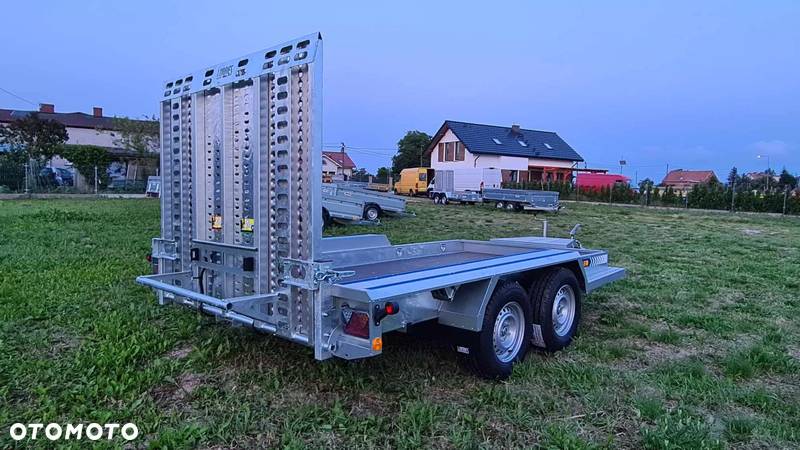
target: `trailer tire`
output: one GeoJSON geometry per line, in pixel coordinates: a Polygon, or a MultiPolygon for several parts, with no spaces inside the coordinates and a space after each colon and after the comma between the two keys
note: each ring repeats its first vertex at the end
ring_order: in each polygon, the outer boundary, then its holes
{"type": "Polygon", "coordinates": [[[522,212],[524,209],[523,205],[518,203],[514,205],[514,210],[517,212],[522,212]]]}
{"type": "Polygon", "coordinates": [[[505,209],[509,211],[515,211],[516,209],[516,204],[511,202],[507,202],[505,206],[505,209]]]}
{"type": "Polygon", "coordinates": [[[449,199],[448,199],[446,194],[442,193],[441,196],[440,202],[442,205],[446,205],[449,204],[449,199]]]}
{"type": "Polygon", "coordinates": [[[480,376],[487,379],[500,380],[508,378],[511,374],[514,364],[523,360],[529,348],[531,340],[531,331],[530,320],[532,315],[527,297],[523,288],[517,282],[504,282],[496,287],[486,307],[481,331],[473,333],[468,359],[473,370],[480,376]]]}
{"type": "Polygon", "coordinates": [[[582,292],[575,274],[567,268],[559,267],[544,273],[542,277],[535,281],[531,287],[529,294],[533,320],[532,338],[534,346],[540,347],[549,352],[554,352],[569,346],[577,332],[581,317],[582,292]]]}
{"type": "Polygon", "coordinates": [[[323,224],[323,228],[326,228],[332,226],[333,222],[333,221],[328,210],[326,210],[328,209],[323,207],[322,214],[323,224]]]}
{"type": "Polygon", "coordinates": [[[503,201],[499,201],[495,203],[495,207],[498,209],[504,209],[505,207],[505,203],[503,201]]]}
{"type": "Polygon", "coordinates": [[[374,204],[369,204],[365,207],[363,215],[364,219],[374,221],[381,217],[381,210],[379,206],[374,204]]]}

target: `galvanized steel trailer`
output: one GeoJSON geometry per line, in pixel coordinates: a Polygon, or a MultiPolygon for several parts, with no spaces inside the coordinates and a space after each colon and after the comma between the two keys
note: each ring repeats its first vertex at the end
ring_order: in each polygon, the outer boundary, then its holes
{"type": "Polygon", "coordinates": [[[559,200],[559,193],[555,191],[545,191],[514,189],[485,189],[483,193],[484,202],[494,202],[497,209],[505,209],[515,211],[521,211],[526,210],[530,211],[557,212],[563,207],[559,200]]]}
{"type": "Polygon", "coordinates": [[[482,241],[459,240],[393,245],[381,234],[322,239],[321,65],[322,36],[314,34],[169,80],[162,87],[161,116],[162,236],[153,240],[154,275],[137,277],[137,281],[156,290],[160,304],[182,305],[313,348],[315,359],[356,359],[381,354],[384,333],[430,322],[457,332],[456,344],[482,376],[504,378],[532,344],[555,351],[569,344],[579,322],[582,295],[625,275],[623,269],[609,266],[606,251],[583,249],[577,240],[528,237],[482,241]]]}

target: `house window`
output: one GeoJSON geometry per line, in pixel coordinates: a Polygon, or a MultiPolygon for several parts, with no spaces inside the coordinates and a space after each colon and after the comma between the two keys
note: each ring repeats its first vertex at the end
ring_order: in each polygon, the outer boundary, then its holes
{"type": "Polygon", "coordinates": [[[465,151],[463,143],[459,142],[455,142],[455,161],[464,161],[465,157],[465,151]]]}
{"type": "Polygon", "coordinates": [[[554,148],[548,143],[544,143],[544,146],[548,149],[552,150],[554,148]]]}
{"type": "Polygon", "coordinates": [[[438,160],[439,162],[443,162],[445,161],[444,152],[444,143],[439,143],[438,146],[438,160]]]}
{"type": "Polygon", "coordinates": [[[449,142],[445,143],[445,160],[448,161],[454,161],[454,151],[455,143],[453,142],[449,142]]]}
{"type": "Polygon", "coordinates": [[[496,138],[492,138],[493,142],[498,145],[502,145],[502,142],[498,139],[496,138]]]}

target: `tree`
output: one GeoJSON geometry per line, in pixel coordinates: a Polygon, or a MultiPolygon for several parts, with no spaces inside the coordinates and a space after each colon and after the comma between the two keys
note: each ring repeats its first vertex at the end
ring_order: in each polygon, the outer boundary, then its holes
{"type": "Polygon", "coordinates": [[[107,150],[101,147],[89,145],[66,145],[63,149],[61,155],[70,161],[77,171],[93,184],[97,181],[101,183],[107,183],[107,175],[106,168],[112,159],[107,150]],[[97,174],[98,180],[95,180],[95,168],[97,168],[97,174]]]}
{"type": "Polygon", "coordinates": [[[376,173],[376,177],[380,180],[388,180],[388,179],[391,175],[391,171],[389,168],[385,167],[379,167],[376,173]]]}
{"type": "Polygon", "coordinates": [[[650,178],[646,178],[639,183],[639,194],[645,198],[645,204],[649,205],[652,200],[652,193],[653,187],[655,183],[650,178]]]}
{"type": "Polygon", "coordinates": [[[779,177],[778,184],[783,189],[792,189],[797,186],[797,178],[789,173],[785,167],[781,172],[779,177]]]}
{"type": "Polygon", "coordinates": [[[115,133],[118,136],[114,140],[114,144],[119,147],[136,153],[140,156],[158,150],[159,130],[159,125],[158,120],[154,117],[146,117],[142,120],[131,119],[126,117],[115,117],[112,122],[115,133]]]}
{"type": "Polygon", "coordinates": [[[424,167],[430,165],[430,156],[423,157],[423,153],[427,148],[431,141],[432,137],[424,132],[416,131],[408,131],[404,137],[398,143],[398,152],[392,159],[392,172],[397,175],[401,170],[411,167],[424,167]]]}
{"type": "Polygon", "coordinates": [[[728,185],[730,186],[734,186],[737,184],[738,180],[738,171],[736,167],[734,165],[730,171],[727,180],[728,185]]]}
{"type": "Polygon", "coordinates": [[[61,148],[68,138],[68,134],[64,125],[52,120],[43,120],[39,118],[37,113],[33,113],[12,122],[7,127],[0,127],[0,144],[4,144],[9,147],[10,152],[24,162],[31,160],[48,160],[60,153],[61,148]]]}
{"type": "Polygon", "coordinates": [[[131,119],[126,117],[115,117],[112,122],[116,137],[113,142],[117,146],[137,155],[136,168],[141,165],[141,161],[147,154],[158,150],[159,140],[159,121],[154,117],[146,117],[142,120],[131,119]]]}
{"type": "Polygon", "coordinates": [[[351,179],[355,181],[366,181],[368,180],[370,175],[368,172],[365,168],[360,168],[353,171],[351,179]]]}

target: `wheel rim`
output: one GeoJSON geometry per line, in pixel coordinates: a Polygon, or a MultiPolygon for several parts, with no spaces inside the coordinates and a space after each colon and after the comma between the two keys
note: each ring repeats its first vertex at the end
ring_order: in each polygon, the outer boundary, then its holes
{"type": "Polygon", "coordinates": [[[497,202],[496,204],[496,208],[501,209],[505,206],[504,205],[503,202],[497,202]]]}
{"type": "Polygon", "coordinates": [[[552,314],[552,321],[555,333],[559,336],[565,336],[571,329],[574,321],[575,313],[575,294],[571,286],[567,285],[563,285],[557,292],[553,303],[552,314]]]}
{"type": "Polygon", "coordinates": [[[378,214],[379,215],[377,210],[373,208],[371,208],[367,210],[367,218],[370,220],[375,220],[378,218],[378,214]]]}
{"type": "Polygon", "coordinates": [[[510,203],[506,205],[506,209],[511,210],[513,210],[515,208],[513,204],[511,203],[510,203]]]}
{"type": "Polygon", "coordinates": [[[524,338],[524,330],[525,324],[524,313],[519,303],[515,302],[509,302],[500,310],[495,321],[493,333],[493,344],[496,355],[499,361],[506,363],[512,361],[517,355],[522,345],[524,338]]]}

